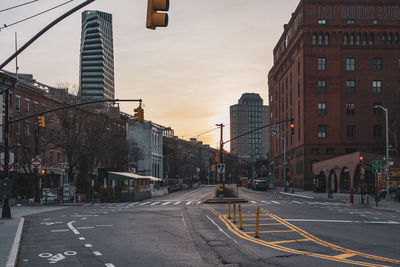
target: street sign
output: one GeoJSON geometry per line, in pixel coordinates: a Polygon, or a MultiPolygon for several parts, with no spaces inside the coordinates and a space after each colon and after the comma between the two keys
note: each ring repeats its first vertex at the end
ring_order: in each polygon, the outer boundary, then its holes
{"type": "Polygon", "coordinates": [[[271,134],[273,136],[279,136],[279,128],[273,128],[271,134]]]}
{"type": "Polygon", "coordinates": [[[381,161],[379,160],[373,160],[372,163],[372,172],[375,173],[380,173],[382,172],[381,167],[381,161]]]}
{"type": "Polygon", "coordinates": [[[217,173],[221,174],[225,173],[225,164],[217,164],[217,173]]]}
{"type": "Polygon", "coordinates": [[[32,168],[40,168],[41,166],[41,162],[40,158],[33,158],[31,161],[32,168]]]}

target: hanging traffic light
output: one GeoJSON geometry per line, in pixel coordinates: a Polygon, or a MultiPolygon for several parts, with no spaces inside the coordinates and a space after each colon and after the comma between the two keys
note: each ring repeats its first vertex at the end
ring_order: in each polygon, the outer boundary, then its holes
{"type": "Polygon", "coordinates": [[[140,122],[144,122],[144,111],[142,107],[140,106],[135,109],[134,110],[134,119],[140,122]]]}
{"type": "Polygon", "coordinates": [[[365,178],[365,173],[364,162],[364,158],[365,157],[361,156],[359,158],[360,169],[361,179],[364,180],[365,178]]]}
{"type": "Polygon", "coordinates": [[[364,165],[364,158],[365,157],[361,156],[360,155],[359,160],[360,167],[363,167],[364,165]]]}
{"type": "Polygon", "coordinates": [[[294,121],[292,118],[290,126],[291,135],[294,135],[295,131],[295,128],[294,121]]]}
{"type": "Polygon", "coordinates": [[[47,173],[46,169],[41,169],[41,170],[40,174],[43,175],[47,173]]]}
{"type": "Polygon", "coordinates": [[[147,12],[146,27],[149,29],[151,29],[155,30],[157,26],[158,27],[167,27],[168,25],[168,14],[165,12],[169,10],[169,0],[148,0],[148,7],[147,12]],[[162,11],[164,12],[159,12],[162,11]]]}
{"type": "Polygon", "coordinates": [[[39,127],[45,127],[45,118],[42,114],[42,116],[38,116],[38,123],[39,127]]]}

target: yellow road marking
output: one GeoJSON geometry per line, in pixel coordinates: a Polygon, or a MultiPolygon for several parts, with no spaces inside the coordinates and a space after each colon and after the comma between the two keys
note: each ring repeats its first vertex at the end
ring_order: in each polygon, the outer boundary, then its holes
{"type": "Polygon", "coordinates": [[[293,240],[284,240],[280,241],[268,242],[272,244],[276,244],[289,243],[298,242],[313,241],[310,239],[295,239],[293,240]]]}
{"type": "MultiPolygon", "coordinates": [[[[280,223],[267,223],[265,224],[259,224],[259,226],[263,226],[278,225],[283,225],[280,223]]],[[[256,226],[256,224],[247,224],[243,225],[243,227],[248,226],[256,226]]]]}
{"type": "MultiPolygon", "coordinates": [[[[293,232],[293,230],[274,230],[272,231],[259,231],[259,233],[271,233],[286,232],[293,232]]],[[[255,230],[254,232],[246,232],[248,231],[244,232],[244,233],[251,234],[255,234],[255,230]]]]}
{"type": "MultiPolygon", "coordinates": [[[[245,219],[242,219],[242,221],[254,221],[257,219],[255,218],[249,218],[245,219]]],[[[269,218],[259,218],[259,220],[273,220],[275,219],[269,218]]]]}
{"type": "Polygon", "coordinates": [[[220,220],[224,223],[231,232],[240,237],[254,243],[258,243],[258,244],[279,250],[286,252],[291,253],[309,256],[333,261],[340,262],[357,265],[362,266],[369,266],[373,267],[382,266],[386,265],[381,265],[370,263],[351,260],[343,259],[338,259],[331,256],[315,253],[297,250],[284,247],[277,245],[272,244],[268,242],[254,238],[242,232],[233,224],[228,220],[221,215],[219,215],[220,220]]]}
{"type": "Polygon", "coordinates": [[[334,258],[340,259],[344,259],[349,258],[357,255],[355,254],[349,254],[345,253],[343,254],[342,254],[334,256],[334,258]]]}

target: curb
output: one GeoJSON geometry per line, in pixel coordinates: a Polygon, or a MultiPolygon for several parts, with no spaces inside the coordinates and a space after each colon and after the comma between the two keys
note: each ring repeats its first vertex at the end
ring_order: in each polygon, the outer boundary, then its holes
{"type": "Polygon", "coordinates": [[[8,257],[8,260],[6,264],[6,267],[15,267],[17,263],[17,257],[19,252],[22,236],[25,218],[21,217],[20,220],[17,230],[15,238],[10,253],[8,257]]]}

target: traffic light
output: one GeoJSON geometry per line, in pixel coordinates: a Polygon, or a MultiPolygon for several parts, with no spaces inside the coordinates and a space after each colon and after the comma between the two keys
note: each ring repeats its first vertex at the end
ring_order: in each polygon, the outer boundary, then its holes
{"type": "Polygon", "coordinates": [[[169,0],[148,0],[148,7],[147,12],[146,27],[149,29],[151,29],[155,30],[157,26],[158,27],[167,27],[168,25],[168,14],[165,12],[169,10],[169,0]],[[164,12],[159,12],[162,11],[164,12]]]}
{"type": "Polygon", "coordinates": [[[42,114],[42,116],[39,116],[38,119],[38,123],[39,127],[45,127],[45,118],[42,114]]]}
{"type": "Polygon", "coordinates": [[[294,121],[292,118],[290,126],[291,135],[294,135],[295,131],[295,128],[294,121]]]}
{"type": "Polygon", "coordinates": [[[43,175],[47,173],[46,169],[41,169],[41,170],[40,174],[43,175]]]}
{"type": "Polygon", "coordinates": [[[359,157],[359,161],[360,167],[362,167],[363,169],[364,163],[364,157],[362,156],[359,157]]]}
{"type": "Polygon", "coordinates": [[[144,111],[142,107],[140,106],[135,109],[134,110],[134,119],[140,122],[144,122],[144,111]]]}
{"type": "Polygon", "coordinates": [[[364,162],[364,157],[362,156],[359,157],[360,170],[361,178],[364,179],[365,175],[364,177],[365,173],[364,162]]]}

